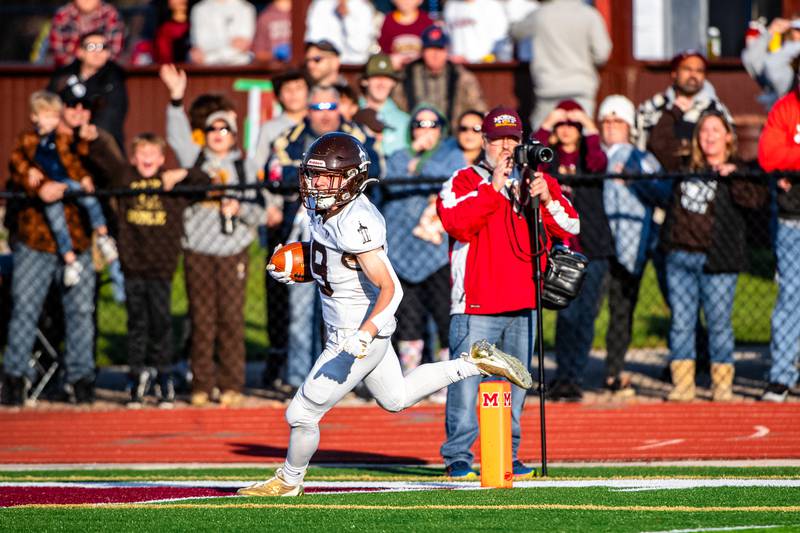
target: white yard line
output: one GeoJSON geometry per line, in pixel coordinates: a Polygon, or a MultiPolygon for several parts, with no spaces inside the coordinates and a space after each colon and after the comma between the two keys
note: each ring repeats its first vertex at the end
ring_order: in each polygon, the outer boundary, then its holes
{"type": "Polygon", "coordinates": [[[709,528],[687,529],[678,529],[658,531],[646,531],[640,533],[686,533],[705,532],[728,531],[759,529],[771,529],[781,527],[780,525],[753,525],[749,526],[735,526],[727,527],[709,528]]]}
{"type": "MultiPolygon", "coordinates": [[[[750,479],[723,478],[719,479],[607,479],[585,480],[530,480],[514,482],[514,488],[580,488],[603,487],[620,491],[668,490],[682,490],[700,488],[734,487],[739,488],[767,487],[772,488],[800,488],[800,479],[750,479]]],[[[131,488],[164,487],[235,488],[251,484],[252,480],[233,481],[191,480],[166,481],[72,482],[0,482],[0,487],[87,488],[131,488]]],[[[310,481],[304,484],[306,488],[325,489],[356,489],[394,491],[451,489],[461,489],[472,490],[481,488],[478,482],[422,481],[310,481]]]]}

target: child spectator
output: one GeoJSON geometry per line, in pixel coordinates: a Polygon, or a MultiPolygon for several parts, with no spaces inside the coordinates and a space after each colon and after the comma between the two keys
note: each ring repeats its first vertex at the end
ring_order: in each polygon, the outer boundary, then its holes
{"type": "Polygon", "coordinates": [[[379,34],[378,43],[382,52],[390,56],[394,69],[399,70],[407,64],[419,58],[422,50],[422,32],[428,27],[432,25],[433,21],[426,12],[419,9],[423,0],[393,0],[396,9],[386,15],[379,34]]]}
{"type": "MultiPolygon", "coordinates": [[[[548,392],[552,400],[581,401],[583,393],[582,386],[584,372],[594,337],[594,322],[599,310],[603,281],[608,269],[608,260],[614,253],[611,234],[603,203],[603,182],[598,179],[572,182],[571,187],[563,186],[565,196],[571,200],[581,217],[581,229],[579,237],[571,239],[568,245],[587,256],[589,264],[583,286],[579,295],[568,307],[558,312],[556,331],[556,377],[548,392]]],[[[550,144],[556,155],[551,165],[553,172],[563,175],[605,172],[607,159],[600,146],[600,140],[597,127],[581,106],[575,100],[563,100],[546,118],[533,137],[544,144],[550,144]]]]}
{"type": "MultiPolygon", "coordinates": [[[[128,333],[127,342],[131,396],[128,407],[137,408],[143,405],[151,376],[145,368],[147,355],[152,358],[151,363],[156,367],[160,407],[171,408],[174,402],[174,385],[171,374],[172,354],[171,301],[172,281],[180,252],[180,241],[182,234],[182,212],[189,202],[188,196],[181,196],[140,194],[120,197],[118,205],[119,221],[120,257],[126,280],[126,303],[128,315],[128,333]]],[[[162,189],[167,191],[186,178],[186,185],[203,185],[208,183],[208,176],[199,171],[188,172],[184,169],[163,170],[166,144],[163,138],[149,133],[138,135],[132,142],[130,164],[120,157],[110,160],[105,170],[113,177],[112,186],[133,189],[162,189]]]]}
{"type": "Polygon", "coordinates": [[[190,47],[189,40],[188,0],[167,0],[166,6],[161,8],[159,14],[159,19],[154,41],[154,56],[156,63],[161,64],[187,62],[190,47]]]}
{"type": "Polygon", "coordinates": [[[736,159],[736,144],[732,126],[721,111],[707,111],[698,120],[692,140],[690,171],[701,173],[716,172],[722,179],[706,179],[692,174],[674,183],[671,202],[661,234],[661,243],[667,253],[666,272],[670,308],[672,312],[669,337],[670,365],[673,387],[667,398],[671,401],[692,401],[695,397],[695,376],[697,352],[695,346],[696,323],[701,305],[708,329],[708,343],[711,362],[712,397],[715,402],[733,400],[732,388],[734,375],[732,311],[738,275],[747,266],[747,245],[742,208],[758,208],[766,201],[767,189],[761,185],[739,178],[725,179],[741,165],[736,159]]]}
{"type": "Polygon", "coordinates": [[[252,48],[257,63],[268,63],[287,64],[291,59],[291,38],[292,34],[291,21],[291,10],[292,4],[291,0],[274,0],[271,4],[258,16],[252,48]]]}
{"type": "MultiPolygon", "coordinates": [[[[20,138],[20,144],[12,155],[12,160],[20,161],[25,160],[28,167],[27,174],[27,184],[29,188],[36,189],[47,179],[66,185],[68,191],[85,191],[90,193],[94,191],[94,183],[77,158],[69,157],[70,163],[60,148],[56,131],[61,120],[62,102],[57,95],[44,91],[37,91],[30,96],[30,107],[31,117],[37,137],[37,144],[33,158],[29,160],[23,146],[23,138],[31,134],[25,132],[20,138]]],[[[74,251],[65,215],[64,205],[60,200],[45,205],[44,210],[45,217],[55,239],[58,251],[65,265],[63,273],[63,282],[66,287],[71,287],[79,282],[83,268],[74,251]]],[[[76,202],[86,210],[92,229],[98,233],[97,244],[105,260],[110,263],[116,260],[118,255],[115,243],[109,235],[105,217],[97,198],[92,196],[80,196],[76,202]]],[[[88,147],[85,142],[79,142],[76,147],[79,154],[88,154],[88,147]]]]}
{"type": "MultiPolygon", "coordinates": [[[[236,406],[242,402],[245,373],[244,308],[249,260],[248,249],[255,237],[256,226],[263,221],[264,210],[260,195],[253,188],[243,191],[228,191],[224,195],[191,205],[185,210],[183,218],[185,235],[183,241],[186,282],[191,324],[192,405],[199,406],[207,404],[216,385],[221,392],[219,400],[223,406],[236,406]],[[214,362],[215,351],[219,358],[219,365],[214,362]]],[[[235,112],[222,110],[211,113],[205,120],[203,147],[194,142],[189,118],[181,105],[187,84],[186,73],[169,64],[161,67],[161,77],[169,90],[171,100],[167,112],[167,138],[181,166],[199,169],[211,176],[213,184],[237,185],[256,182],[256,169],[251,160],[245,160],[236,145],[238,131],[235,112]]]]}
{"type": "Polygon", "coordinates": [[[53,17],[49,40],[56,67],[64,66],[72,62],[81,43],[81,37],[89,33],[99,33],[104,36],[108,44],[111,59],[117,59],[123,48],[123,42],[125,29],[124,24],[116,8],[100,0],[73,0],[59,9],[53,17]]]}

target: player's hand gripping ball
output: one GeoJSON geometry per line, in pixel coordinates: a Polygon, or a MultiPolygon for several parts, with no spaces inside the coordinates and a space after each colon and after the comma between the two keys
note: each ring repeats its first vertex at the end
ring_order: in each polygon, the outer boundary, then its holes
{"type": "Polygon", "coordinates": [[[285,245],[279,245],[275,250],[267,266],[267,270],[272,277],[278,281],[286,284],[301,283],[313,281],[311,270],[311,260],[310,243],[306,242],[295,242],[285,245]]]}

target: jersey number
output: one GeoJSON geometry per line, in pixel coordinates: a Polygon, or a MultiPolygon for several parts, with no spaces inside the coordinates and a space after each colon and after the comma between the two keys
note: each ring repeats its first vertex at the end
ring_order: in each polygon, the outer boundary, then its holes
{"type": "Polygon", "coordinates": [[[312,241],[311,248],[312,259],[311,268],[313,273],[320,278],[317,281],[319,282],[321,292],[326,296],[332,296],[333,290],[327,278],[327,254],[325,246],[324,246],[316,241],[312,241]]]}

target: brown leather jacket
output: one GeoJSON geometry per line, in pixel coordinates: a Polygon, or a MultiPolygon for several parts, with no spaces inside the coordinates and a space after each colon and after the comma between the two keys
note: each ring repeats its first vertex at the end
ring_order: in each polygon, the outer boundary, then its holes
{"type": "MultiPolygon", "coordinates": [[[[25,203],[18,212],[16,224],[16,239],[26,246],[34,250],[49,253],[57,253],[55,240],[44,215],[43,206],[38,199],[38,192],[44,182],[50,181],[48,177],[37,187],[31,187],[27,180],[28,170],[32,167],[38,167],[34,160],[40,137],[34,131],[26,131],[19,135],[10,157],[11,180],[17,190],[23,190],[33,200],[25,203]]],[[[73,152],[73,138],[70,133],[57,132],[55,144],[62,163],[71,179],[79,181],[88,175],[80,160],[80,156],[88,155],[88,144],[84,142],[75,143],[77,153],[73,152]]],[[[64,205],[66,222],[68,226],[74,250],[79,253],[89,248],[91,241],[91,231],[87,223],[86,217],[82,217],[79,208],[75,203],[67,201],[64,205]]]]}

